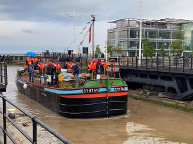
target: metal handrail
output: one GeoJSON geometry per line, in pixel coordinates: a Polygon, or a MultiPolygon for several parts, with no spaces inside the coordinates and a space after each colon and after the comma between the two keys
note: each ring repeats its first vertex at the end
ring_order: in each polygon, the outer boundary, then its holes
{"type": "Polygon", "coordinates": [[[121,63],[120,66],[133,67],[131,68],[140,69],[154,69],[158,71],[159,70],[168,70],[169,72],[174,70],[183,72],[183,73],[189,70],[191,70],[187,72],[191,72],[193,73],[192,69],[193,65],[193,57],[183,57],[185,56],[180,57],[174,56],[176,57],[160,57],[156,56],[158,57],[145,57],[141,58],[137,57],[122,57],[122,59],[126,59],[125,58],[129,61],[128,62],[127,64],[121,63]]]}
{"type": "MultiPolygon", "coordinates": [[[[4,144],[7,144],[7,136],[9,137],[11,141],[15,144],[17,144],[17,143],[10,134],[7,130],[7,127],[6,120],[9,120],[13,126],[19,130],[21,134],[27,138],[32,144],[37,144],[37,124],[44,128],[45,129],[50,133],[55,136],[59,140],[65,144],[71,144],[71,142],[64,137],[59,134],[54,130],[45,124],[36,117],[30,114],[23,109],[18,106],[14,103],[12,102],[4,96],[2,95],[4,94],[0,93],[0,97],[3,101],[3,111],[0,110],[0,114],[1,112],[3,115],[3,127],[1,124],[0,127],[3,131],[4,135],[4,144]],[[24,131],[14,122],[12,120],[6,113],[6,102],[7,102],[19,110],[23,113],[30,118],[31,118],[33,125],[33,138],[32,138],[24,131]]],[[[1,144],[1,140],[0,142],[1,144]]]]}

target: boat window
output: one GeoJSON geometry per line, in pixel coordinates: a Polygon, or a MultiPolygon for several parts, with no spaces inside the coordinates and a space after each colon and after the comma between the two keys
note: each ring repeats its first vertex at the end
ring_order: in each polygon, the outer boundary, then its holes
{"type": "Polygon", "coordinates": [[[149,75],[149,78],[152,79],[156,79],[157,80],[158,79],[158,75],[149,75]]]}
{"type": "Polygon", "coordinates": [[[168,81],[172,81],[172,77],[171,76],[167,76],[161,75],[160,78],[162,80],[168,81]]]}
{"type": "Polygon", "coordinates": [[[134,77],[138,77],[138,74],[136,73],[131,73],[131,76],[134,77]]]}
{"type": "Polygon", "coordinates": [[[140,74],[140,78],[147,78],[147,74],[140,74]]]}

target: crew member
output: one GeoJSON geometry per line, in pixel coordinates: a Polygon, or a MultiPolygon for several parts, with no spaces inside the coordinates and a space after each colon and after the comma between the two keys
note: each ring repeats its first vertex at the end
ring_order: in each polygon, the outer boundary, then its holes
{"type": "Polygon", "coordinates": [[[79,66],[75,60],[73,68],[73,72],[75,76],[75,82],[77,83],[78,82],[79,70],[79,66]]]}
{"type": "Polygon", "coordinates": [[[44,76],[45,72],[45,68],[44,64],[38,64],[39,68],[40,80],[41,85],[43,83],[42,80],[42,76],[44,76]]]}
{"type": "Polygon", "coordinates": [[[61,72],[61,68],[60,64],[57,64],[55,70],[56,68],[55,73],[55,84],[57,87],[58,83],[58,76],[61,72]]]}
{"type": "Polygon", "coordinates": [[[28,68],[29,78],[29,82],[32,82],[30,81],[34,82],[34,65],[30,62],[29,61],[28,68]]]}

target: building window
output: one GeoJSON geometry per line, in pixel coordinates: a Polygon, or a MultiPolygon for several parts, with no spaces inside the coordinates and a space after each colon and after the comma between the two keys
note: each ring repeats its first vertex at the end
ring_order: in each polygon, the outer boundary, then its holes
{"type": "Polygon", "coordinates": [[[139,38],[139,29],[130,29],[130,38],[139,38]]]}

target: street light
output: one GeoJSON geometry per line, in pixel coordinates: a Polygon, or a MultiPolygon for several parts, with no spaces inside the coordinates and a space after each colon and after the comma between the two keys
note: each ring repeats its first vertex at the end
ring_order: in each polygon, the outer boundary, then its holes
{"type": "MultiPolygon", "coordinates": [[[[142,34],[142,0],[140,0],[140,32],[139,45],[139,59],[141,59],[141,48],[142,34]]],[[[140,64],[140,61],[139,62],[140,64]]]]}

